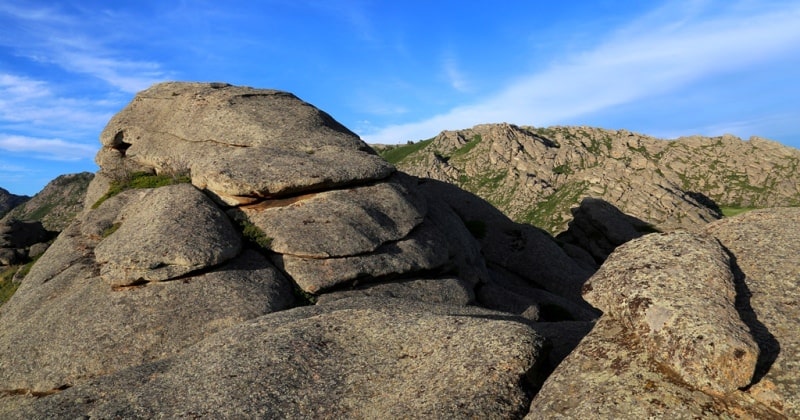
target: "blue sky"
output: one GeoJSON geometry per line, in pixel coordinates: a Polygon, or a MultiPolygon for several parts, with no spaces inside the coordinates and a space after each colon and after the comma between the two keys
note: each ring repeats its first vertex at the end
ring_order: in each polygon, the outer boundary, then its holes
{"type": "Polygon", "coordinates": [[[32,195],[59,174],[98,169],[92,160],[99,147],[98,135],[110,117],[128,103],[137,91],[164,80],[214,81],[290,91],[327,112],[369,142],[396,143],[429,138],[446,129],[467,128],[479,123],[508,122],[523,125],[586,125],[614,129],[623,128],[668,139],[690,134],[763,136],[800,149],[800,2],[751,0],[599,1],[370,1],[366,0],[164,1],[0,1],[0,186],[18,194],[32,195]]]}

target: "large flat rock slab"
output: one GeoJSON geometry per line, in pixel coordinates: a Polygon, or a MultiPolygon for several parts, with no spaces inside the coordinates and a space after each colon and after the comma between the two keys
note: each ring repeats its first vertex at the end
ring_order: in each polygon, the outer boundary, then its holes
{"type": "Polygon", "coordinates": [[[432,226],[426,223],[408,237],[396,242],[389,243],[368,254],[336,258],[306,258],[289,255],[274,255],[273,262],[285,272],[304,290],[310,293],[317,293],[341,285],[353,284],[355,282],[368,282],[385,277],[409,276],[415,273],[428,272],[445,267],[450,260],[448,245],[440,233],[432,226]]]}
{"type": "Polygon", "coordinates": [[[529,400],[527,379],[539,357],[542,338],[529,326],[514,317],[479,309],[415,303],[397,299],[346,299],[319,306],[299,308],[269,315],[216,334],[176,357],[114,374],[39,400],[27,408],[5,414],[7,418],[37,417],[42,413],[57,417],[128,418],[177,417],[230,418],[512,418],[524,415],[529,400]]]}
{"type": "Polygon", "coordinates": [[[654,234],[633,240],[616,249],[601,268],[585,285],[586,300],[605,310],[605,314],[547,379],[531,405],[527,419],[576,418],[783,418],[774,406],[741,389],[754,385],[756,361],[761,351],[750,332],[755,328],[740,301],[742,289],[733,275],[732,260],[715,239],[704,235],[677,232],[668,234],[654,234]]]}
{"type": "Polygon", "coordinates": [[[689,386],[654,362],[632,332],[615,320],[601,319],[552,373],[534,399],[525,420],[574,419],[645,419],[743,418],[752,419],[777,419],[782,417],[770,408],[739,392],[734,395],[716,395],[705,393],[689,386]]]}
{"type": "Polygon", "coordinates": [[[286,200],[269,200],[257,205],[241,207],[248,220],[260,229],[270,240],[269,250],[277,253],[310,258],[344,257],[372,252],[384,244],[402,239],[421,223],[426,213],[425,203],[400,182],[382,182],[372,185],[328,191],[286,200]]]}

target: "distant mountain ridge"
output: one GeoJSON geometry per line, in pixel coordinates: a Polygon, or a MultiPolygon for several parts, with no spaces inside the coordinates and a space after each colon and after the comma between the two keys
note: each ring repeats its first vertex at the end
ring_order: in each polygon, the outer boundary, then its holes
{"type": "Polygon", "coordinates": [[[483,124],[464,130],[444,131],[432,139],[400,146],[378,146],[377,150],[400,169],[413,175],[431,178],[455,184],[488,200],[516,221],[534,224],[555,234],[565,231],[572,217],[570,209],[576,208],[584,197],[600,198],[661,230],[695,229],[721,217],[721,208],[800,206],[800,151],[759,137],[745,141],[733,136],[707,137],[695,136],[664,140],[623,130],[610,130],[587,127],[556,127],[540,128],[501,124],[483,124]]]}
{"type": "Polygon", "coordinates": [[[32,198],[28,198],[10,209],[2,220],[4,221],[12,219],[35,221],[41,221],[45,228],[51,231],[62,231],[83,208],[83,202],[88,186],[94,175],[88,172],[61,175],[50,182],[32,198]]]}
{"type": "Polygon", "coordinates": [[[0,219],[8,212],[15,207],[21,204],[30,199],[30,197],[26,196],[21,196],[10,193],[9,191],[1,187],[0,188],[0,219]]]}

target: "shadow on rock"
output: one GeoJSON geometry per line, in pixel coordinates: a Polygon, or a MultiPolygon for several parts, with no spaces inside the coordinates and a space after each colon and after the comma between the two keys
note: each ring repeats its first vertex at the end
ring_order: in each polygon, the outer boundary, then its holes
{"type": "Polygon", "coordinates": [[[734,276],[734,280],[736,289],[736,298],[735,305],[741,319],[748,327],[760,350],[751,384],[748,387],[760,382],[768,372],[780,353],[780,344],[776,338],[758,318],[750,302],[751,292],[745,281],[746,275],[739,266],[735,255],[727,248],[723,246],[723,248],[730,258],[731,264],[731,270],[734,276]]]}
{"type": "Polygon", "coordinates": [[[571,209],[573,220],[568,223],[568,230],[559,234],[557,239],[571,246],[579,248],[590,255],[595,267],[599,267],[617,247],[633,239],[652,233],[659,232],[653,225],[635,217],[624,213],[612,204],[599,198],[588,197],[583,199],[578,207],[571,209]]]}

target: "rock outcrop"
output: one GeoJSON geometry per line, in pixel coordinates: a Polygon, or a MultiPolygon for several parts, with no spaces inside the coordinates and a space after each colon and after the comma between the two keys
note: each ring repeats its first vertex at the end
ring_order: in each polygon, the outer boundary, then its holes
{"type": "Polygon", "coordinates": [[[420,179],[401,173],[325,113],[287,93],[212,83],[163,83],[142,92],[110,122],[101,135],[100,168],[88,188],[84,210],[31,269],[12,299],[0,308],[0,418],[37,417],[41,414],[141,417],[174,416],[373,417],[378,414],[419,417],[518,417],[524,414],[541,379],[577,342],[577,333],[565,339],[544,326],[538,334],[534,321],[570,321],[571,331],[585,331],[599,313],[581,298],[580,289],[592,270],[579,267],[545,231],[512,222],[486,202],[451,185],[420,179]],[[177,390],[173,400],[160,398],[166,390],[177,390]]]}
{"type": "MultiPolygon", "coordinates": [[[[0,310],[0,418],[373,418],[590,418],[797,417],[799,383],[794,372],[798,359],[798,229],[800,209],[764,210],[702,226],[704,197],[676,191],[697,204],[695,232],[656,233],[648,220],[625,215],[612,202],[584,199],[568,231],[557,240],[540,228],[514,222],[488,202],[449,183],[401,173],[328,115],[288,93],[211,83],[163,83],[142,92],[112,120],[101,136],[100,169],[88,187],[84,209],[33,265],[10,300],[0,310]]],[[[538,140],[549,149],[554,143],[540,133],[538,140]]],[[[452,162],[468,150],[449,155],[452,162]]]]}
{"type": "Polygon", "coordinates": [[[622,130],[608,130],[586,127],[521,127],[508,124],[487,124],[457,131],[445,131],[432,139],[409,145],[382,149],[382,155],[393,158],[400,169],[414,175],[433,178],[458,185],[486,199],[516,221],[533,224],[555,234],[565,231],[572,216],[570,209],[576,208],[585,197],[601,199],[662,231],[681,229],[695,230],[720,217],[720,207],[767,207],[800,205],[800,151],[757,137],[744,141],[729,135],[713,138],[689,137],[666,141],[622,130]]]}
{"type": "Polygon", "coordinates": [[[753,334],[761,349],[752,384],[747,391],[749,396],[789,418],[800,418],[800,376],[796,373],[800,359],[800,337],[797,333],[800,329],[800,258],[800,208],[776,208],[752,211],[733,218],[727,218],[706,226],[706,232],[718,239],[731,255],[734,271],[741,288],[738,304],[742,309],[743,318],[750,326],[753,334]]]}
{"type": "Polygon", "coordinates": [[[143,170],[161,173],[191,173],[192,183],[228,204],[237,205],[252,202],[262,198],[273,198],[383,179],[395,169],[381,159],[354,134],[325,113],[285,92],[232,86],[227,84],[163,83],[139,93],[124,111],[113,117],[101,135],[102,148],[96,159],[106,175],[117,176],[122,172],[143,170]]]}
{"type": "Polygon", "coordinates": [[[568,225],[568,229],[557,236],[558,240],[572,245],[589,253],[597,265],[602,264],[608,256],[619,246],[631,240],[658,231],[653,226],[632,216],[623,213],[611,204],[600,199],[587,197],[583,199],[578,207],[571,209],[573,218],[568,225]]]}

